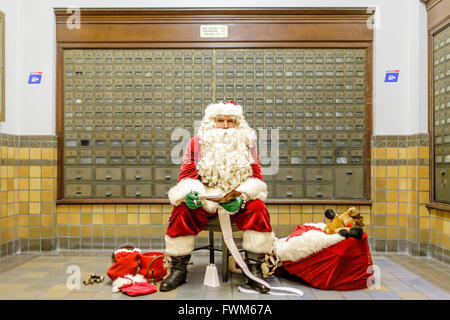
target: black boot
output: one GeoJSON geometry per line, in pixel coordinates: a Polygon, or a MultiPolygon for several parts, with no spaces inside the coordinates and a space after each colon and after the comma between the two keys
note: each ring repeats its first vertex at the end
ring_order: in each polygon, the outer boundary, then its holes
{"type": "MultiPolygon", "coordinates": [[[[245,251],[245,259],[248,267],[251,273],[257,277],[263,280],[262,268],[261,270],[261,265],[265,260],[265,253],[256,253],[245,251]]],[[[247,283],[255,290],[261,293],[268,293],[271,289],[249,278],[247,278],[247,283]]]]}
{"type": "Polygon", "coordinates": [[[173,290],[186,282],[187,274],[187,266],[189,262],[191,255],[188,255],[171,257],[172,263],[171,272],[169,276],[162,281],[160,287],[160,291],[164,292],[173,290]]]}

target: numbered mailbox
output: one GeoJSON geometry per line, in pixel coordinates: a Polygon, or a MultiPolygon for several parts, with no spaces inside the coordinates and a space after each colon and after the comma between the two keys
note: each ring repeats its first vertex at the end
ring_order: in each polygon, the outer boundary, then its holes
{"type": "Polygon", "coordinates": [[[120,181],[122,178],[122,170],[121,168],[107,167],[105,168],[101,167],[97,167],[95,170],[95,176],[97,181],[120,181]]]}
{"type": "Polygon", "coordinates": [[[84,164],[89,165],[87,164],[92,164],[92,151],[90,150],[81,150],[83,151],[79,151],[80,157],[80,164],[84,164]]]}
{"type": "Polygon", "coordinates": [[[139,153],[139,163],[142,164],[151,164],[152,162],[152,151],[148,150],[140,150],[139,153]]]}
{"type": "Polygon", "coordinates": [[[92,170],[91,168],[81,167],[68,167],[64,168],[64,177],[65,181],[69,181],[72,180],[77,181],[81,181],[92,180],[92,170]]]}
{"type": "Polygon", "coordinates": [[[335,168],[335,198],[364,198],[364,166],[348,166],[344,167],[335,168]]]}
{"type": "Polygon", "coordinates": [[[155,180],[160,181],[169,181],[174,182],[178,179],[179,173],[179,169],[178,167],[158,168],[159,167],[155,168],[155,180]]]}
{"type": "Polygon", "coordinates": [[[321,149],[320,152],[320,164],[333,164],[334,162],[334,149],[321,149]]]}
{"type": "Polygon", "coordinates": [[[448,165],[440,165],[435,167],[435,200],[440,201],[446,202],[450,202],[450,166],[448,165]]]}
{"type": "Polygon", "coordinates": [[[139,136],[138,141],[139,147],[147,148],[151,148],[152,146],[152,134],[148,133],[141,133],[139,136]]]}
{"type": "Polygon", "coordinates": [[[118,150],[111,150],[109,154],[109,159],[108,164],[122,164],[123,162],[123,156],[122,151],[118,150]]]}
{"type": "Polygon", "coordinates": [[[302,150],[290,150],[290,164],[295,165],[300,165],[304,163],[304,159],[303,152],[302,150]]]}
{"type": "Polygon", "coordinates": [[[152,194],[151,190],[151,186],[150,184],[146,184],[144,185],[126,185],[125,188],[125,196],[128,198],[139,198],[150,197],[152,194]]]}
{"type": "Polygon", "coordinates": [[[65,184],[64,197],[67,198],[88,198],[92,196],[92,188],[91,184],[71,184],[67,183],[65,184]]]}
{"type": "Polygon", "coordinates": [[[307,181],[315,181],[319,182],[324,181],[331,181],[333,178],[333,169],[330,167],[328,167],[310,168],[309,167],[305,169],[305,176],[307,181]]]}
{"type": "Polygon", "coordinates": [[[152,168],[153,167],[150,166],[146,167],[126,167],[125,170],[125,180],[130,181],[148,181],[152,180],[152,168]]]}
{"type": "Polygon", "coordinates": [[[78,134],[74,133],[66,133],[64,137],[64,143],[65,147],[77,147],[78,145],[78,134]]]}
{"type": "Polygon", "coordinates": [[[308,198],[321,199],[328,199],[333,197],[333,191],[334,193],[333,185],[329,184],[306,184],[306,197],[308,198]]]}
{"type": "Polygon", "coordinates": [[[350,150],[350,163],[353,164],[363,164],[364,162],[363,156],[364,152],[365,151],[361,149],[358,149],[354,150],[350,150]]]}
{"type": "Polygon", "coordinates": [[[297,184],[279,184],[277,183],[274,187],[275,190],[274,194],[275,198],[304,198],[304,189],[303,185],[297,184]]]}
{"type": "Polygon", "coordinates": [[[67,164],[79,164],[79,155],[77,151],[77,150],[64,149],[64,163],[67,164]]]}
{"type": "Polygon", "coordinates": [[[122,197],[122,186],[119,184],[96,184],[94,188],[95,188],[95,197],[100,198],[115,198],[122,197]]]}

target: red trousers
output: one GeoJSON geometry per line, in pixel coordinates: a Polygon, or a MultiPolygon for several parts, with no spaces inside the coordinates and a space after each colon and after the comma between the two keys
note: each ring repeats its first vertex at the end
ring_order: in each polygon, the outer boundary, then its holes
{"type": "MultiPolygon", "coordinates": [[[[217,211],[214,213],[207,213],[202,207],[192,210],[188,208],[184,202],[173,208],[172,214],[169,220],[169,225],[166,234],[171,237],[174,237],[190,235],[196,235],[205,228],[209,218],[213,217],[217,215],[217,211]]],[[[248,201],[244,209],[240,209],[236,214],[230,216],[231,219],[236,225],[239,230],[252,230],[262,232],[271,232],[270,217],[264,202],[260,200],[251,200],[253,201],[248,201]]]]}

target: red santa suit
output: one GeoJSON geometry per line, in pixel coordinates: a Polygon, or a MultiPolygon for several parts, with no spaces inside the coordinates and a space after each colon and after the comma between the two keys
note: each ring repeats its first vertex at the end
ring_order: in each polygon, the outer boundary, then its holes
{"type": "MultiPolygon", "coordinates": [[[[258,157],[255,140],[251,139],[246,151],[252,158],[250,173],[242,176],[236,173],[237,179],[234,174],[229,179],[234,187],[230,190],[226,190],[226,184],[220,184],[221,178],[213,177],[205,178],[204,176],[209,174],[206,169],[203,178],[199,170],[199,163],[202,158],[202,141],[201,136],[202,128],[200,128],[199,134],[190,140],[183,159],[177,184],[169,190],[168,196],[171,203],[174,206],[165,238],[166,246],[166,256],[178,256],[190,254],[194,248],[195,236],[204,229],[209,219],[217,214],[218,204],[209,200],[201,199],[203,206],[196,209],[189,209],[184,201],[187,194],[195,190],[201,195],[219,194],[224,195],[234,189],[244,194],[247,200],[246,204],[240,208],[236,212],[230,213],[231,220],[236,224],[237,228],[244,231],[242,246],[244,250],[257,253],[265,253],[271,251],[274,238],[270,222],[270,216],[264,203],[267,197],[267,186],[263,179],[262,170],[258,157]]],[[[218,115],[231,115],[237,118],[237,127],[245,127],[250,130],[242,115],[242,106],[220,103],[211,105],[206,108],[202,126],[212,126],[213,119],[218,115]]],[[[208,167],[207,163],[204,167],[208,167]]]]}

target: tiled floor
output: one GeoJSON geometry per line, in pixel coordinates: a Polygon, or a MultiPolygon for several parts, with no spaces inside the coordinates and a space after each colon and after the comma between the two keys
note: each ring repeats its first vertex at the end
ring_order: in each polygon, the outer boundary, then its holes
{"type": "MultiPolygon", "coordinates": [[[[350,291],[327,291],[315,289],[295,279],[271,276],[266,280],[273,286],[284,286],[298,288],[304,292],[304,296],[267,295],[239,292],[238,287],[244,283],[242,274],[231,273],[229,281],[216,288],[207,287],[203,285],[204,274],[209,258],[208,252],[203,250],[194,252],[189,269],[188,282],[172,292],[160,292],[138,297],[129,297],[121,293],[112,293],[111,282],[106,275],[106,271],[110,265],[111,252],[84,251],[80,252],[69,251],[61,252],[20,254],[0,259],[0,300],[73,300],[113,300],[120,299],[131,300],[152,300],[156,299],[171,300],[269,300],[273,299],[326,300],[346,299],[351,300],[399,300],[403,299],[412,300],[450,300],[450,266],[425,257],[417,258],[399,254],[373,255],[374,265],[379,266],[381,283],[378,288],[350,291]],[[82,283],[91,273],[103,274],[106,278],[103,283],[86,286],[82,283]],[[81,271],[80,288],[70,290],[70,286],[77,283],[73,278],[73,269],[81,271]]],[[[220,255],[218,254],[216,260],[220,278],[220,255]]]]}

